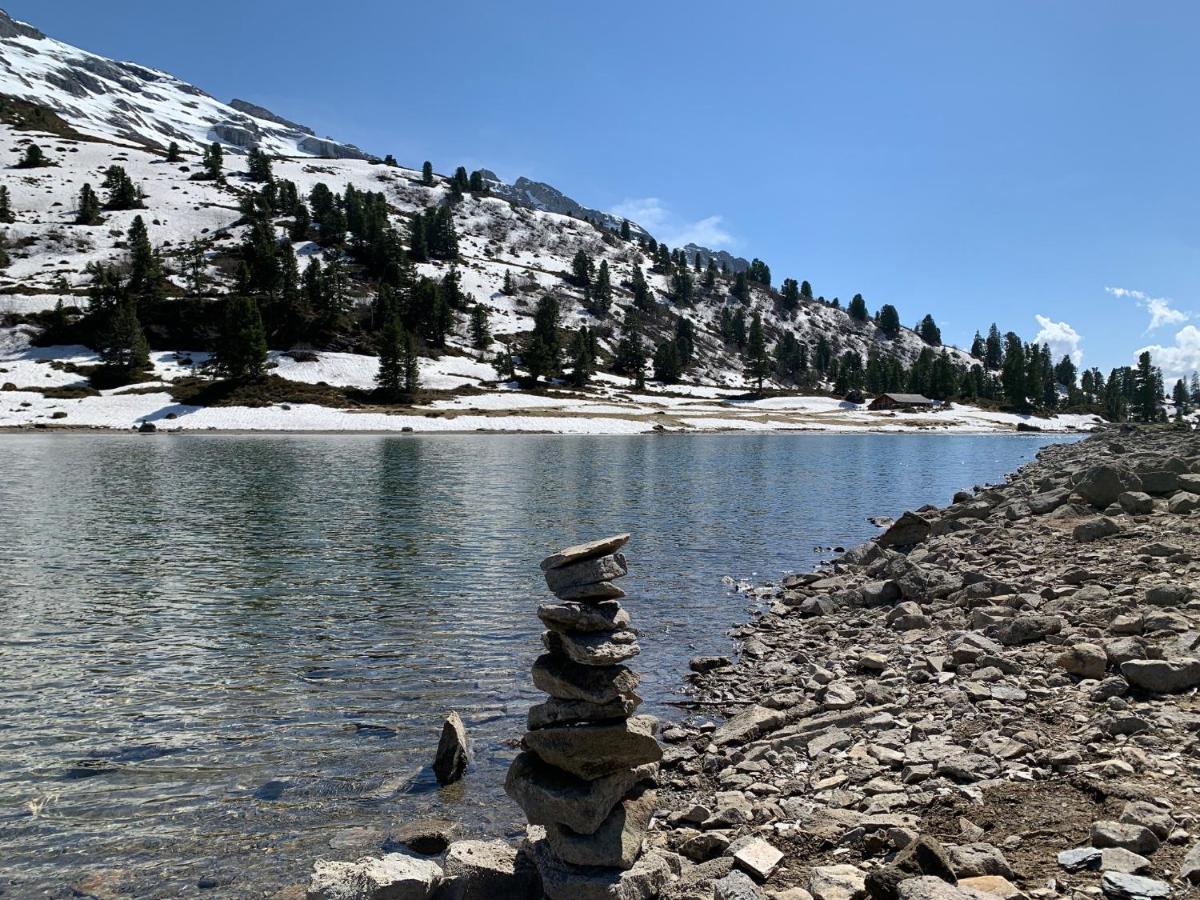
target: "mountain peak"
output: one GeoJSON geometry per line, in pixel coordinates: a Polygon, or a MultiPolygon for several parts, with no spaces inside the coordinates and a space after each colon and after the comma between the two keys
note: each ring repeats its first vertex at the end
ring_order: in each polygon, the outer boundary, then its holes
{"type": "Polygon", "coordinates": [[[29,24],[13,19],[4,9],[0,9],[0,38],[10,38],[23,37],[38,40],[44,39],[46,35],[29,24]]]}

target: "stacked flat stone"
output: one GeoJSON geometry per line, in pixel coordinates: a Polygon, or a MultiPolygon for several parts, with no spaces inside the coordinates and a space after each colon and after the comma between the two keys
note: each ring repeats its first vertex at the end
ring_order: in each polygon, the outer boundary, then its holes
{"type": "Polygon", "coordinates": [[[542,637],[546,651],[533,665],[533,683],[550,698],[530,709],[523,751],[513,762],[506,780],[506,791],[523,809],[530,824],[545,828],[545,838],[535,842],[534,851],[549,900],[590,896],[605,882],[615,886],[637,861],[655,805],[655,785],[662,751],[654,736],[655,718],[635,713],[642,700],[635,691],[641,678],[624,664],[641,652],[627,614],[618,601],[625,592],[612,582],[628,572],[621,549],[630,537],[627,533],[561,550],[541,562],[547,584],[558,600],[541,604],[537,614],[547,628],[542,637]]]}

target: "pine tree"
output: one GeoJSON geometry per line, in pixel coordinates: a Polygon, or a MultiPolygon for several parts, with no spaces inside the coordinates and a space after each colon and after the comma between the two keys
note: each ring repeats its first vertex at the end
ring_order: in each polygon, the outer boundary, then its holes
{"type": "Polygon", "coordinates": [[[883,304],[878,311],[877,324],[881,332],[892,341],[899,335],[901,328],[900,318],[898,312],[894,306],[890,304],[883,304]]]}
{"type": "Polygon", "coordinates": [[[1133,411],[1139,420],[1147,423],[1156,421],[1159,415],[1162,390],[1160,378],[1154,369],[1149,351],[1143,351],[1138,358],[1138,365],[1134,375],[1135,381],[1136,398],[1133,407],[1133,411]]]}
{"type": "Polygon", "coordinates": [[[1112,369],[1105,387],[1104,396],[1105,418],[1112,422],[1122,422],[1126,420],[1128,415],[1128,400],[1123,385],[1129,372],[1128,368],[1120,369],[1112,369]]]}
{"type": "Polygon", "coordinates": [[[743,309],[738,308],[734,313],[731,319],[731,329],[734,346],[740,351],[746,346],[746,326],[745,317],[743,309]]]}
{"type": "Polygon", "coordinates": [[[659,345],[655,352],[653,361],[654,367],[654,378],[662,384],[673,384],[679,381],[681,370],[677,344],[672,340],[666,340],[659,345]]]}
{"type": "Polygon", "coordinates": [[[289,229],[289,240],[298,243],[308,241],[311,227],[311,218],[307,207],[303,202],[297,201],[293,213],[293,221],[289,229]]]}
{"type": "Polygon", "coordinates": [[[86,226],[94,226],[102,224],[100,201],[90,184],[85,183],[80,190],[79,203],[75,224],[86,226]]]}
{"type": "Polygon", "coordinates": [[[595,277],[590,293],[592,311],[600,318],[605,318],[609,315],[613,295],[609,268],[607,260],[602,260],[595,277]]]}
{"type": "Polygon", "coordinates": [[[627,241],[631,240],[631,227],[628,219],[623,219],[620,228],[620,236],[623,240],[627,241]]]}
{"type": "Polygon", "coordinates": [[[0,269],[6,268],[11,265],[11,259],[7,249],[7,239],[6,232],[0,232],[0,269]]]}
{"type": "Polygon", "coordinates": [[[631,313],[626,319],[621,339],[617,346],[614,363],[614,370],[619,374],[634,378],[639,387],[644,387],[644,379],[647,359],[640,335],[638,317],[631,313]]]}
{"type": "Polygon", "coordinates": [[[379,370],[376,377],[376,383],[381,394],[387,399],[394,400],[414,394],[419,389],[419,361],[414,337],[404,329],[398,317],[392,314],[386,322],[379,336],[379,370]]]}
{"type": "Polygon", "coordinates": [[[637,309],[647,311],[653,309],[653,302],[648,284],[640,267],[636,263],[633,267],[631,280],[634,304],[637,309]]]}
{"type": "Polygon", "coordinates": [[[848,315],[852,320],[860,322],[865,322],[869,319],[869,314],[864,300],[861,294],[855,294],[847,308],[848,315]]]}
{"type": "Polygon", "coordinates": [[[1002,368],[1004,361],[1004,344],[997,326],[994,322],[990,327],[985,343],[984,364],[985,368],[993,371],[1002,368]]]}
{"type": "Polygon", "coordinates": [[[762,393],[764,379],[770,376],[772,367],[770,358],[767,352],[760,313],[756,310],[751,318],[744,363],[747,377],[755,382],[756,393],[762,393]]]}
{"type": "Polygon", "coordinates": [[[0,224],[11,224],[16,221],[15,216],[12,210],[10,195],[8,187],[4,185],[0,185],[0,224]]]}
{"type": "Polygon", "coordinates": [[[691,306],[693,294],[693,283],[691,274],[685,265],[677,268],[672,278],[672,297],[679,306],[691,306]]]}
{"type": "Polygon", "coordinates": [[[202,161],[206,177],[211,180],[219,180],[223,178],[224,158],[224,152],[220,143],[214,141],[205,150],[202,161]]]}
{"type": "Polygon", "coordinates": [[[769,287],[771,283],[771,276],[769,267],[762,260],[755,258],[751,263],[747,273],[748,278],[752,281],[765,286],[769,287]]]}
{"type": "Polygon", "coordinates": [[[264,374],[267,355],[267,344],[258,305],[253,298],[239,295],[228,298],[225,302],[224,315],[215,353],[215,363],[217,371],[226,378],[237,381],[256,379],[264,374]]]}
{"type": "Polygon", "coordinates": [[[456,168],[452,181],[453,186],[461,193],[470,190],[470,180],[467,171],[462,165],[456,168]]]}
{"type": "Polygon", "coordinates": [[[472,308],[470,328],[473,347],[477,350],[486,351],[492,343],[489,321],[489,308],[480,303],[476,303],[472,308]]]}
{"type": "Polygon", "coordinates": [[[433,168],[431,162],[425,161],[422,167],[422,177],[421,182],[424,186],[429,187],[433,186],[434,182],[434,177],[433,168]]]}
{"type": "Polygon", "coordinates": [[[675,343],[677,347],[681,372],[691,366],[694,360],[695,350],[695,342],[694,327],[690,319],[680,316],[676,321],[675,343]]]}
{"type": "Polygon", "coordinates": [[[575,254],[572,260],[572,270],[571,281],[576,287],[586,288],[590,285],[594,268],[591,257],[581,248],[575,254]]]}
{"type": "Polygon", "coordinates": [[[101,357],[107,368],[125,378],[134,377],[149,366],[149,348],[137,314],[137,300],[127,293],[122,293],[111,311],[100,351],[101,357]]]}
{"type": "Polygon", "coordinates": [[[165,281],[162,268],[161,259],[150,243],[148,230],[141,215],[135,217],[127,233],[130,256],[128,283],[128,292],[140,302],[162,299],[164,295],[165,281]]]}
{"type": "Polygon", "coordinates": [[[813,292],[810,284],[807,280],[803,280],[800,286],[800,297],[803,302],[813,302],[813,292]]]}
{"type": "Polygon", "coordinates": [[[788,311],[793,311],[799,306],[800,298],[800,294],[798,282],[794,279],[788,278],[783,281],[781,288],[781,299],[783,308],[788,311]]]}
{"type": "Polygon", "coordinates": [[[980,332],[976,330],[970,352],[971,356],[979,360],[984,360],[986,353],[986,344],[980,332]]]}
{"type": "Polygon", "coordinates": [[[29,169],[49,166],[50,164],[41,148],[35,144],[30,144],[26,146],[23,156],[15,167],[19,169],[29,169]]]}
{"type": "Polygon", "coordinates": [[[1172,393],[1172,398],[1175,405],[1175,417],[1176,421],[1182,421],[1189,411],[1189,393],[1187,384],[1182,378],[1176,381],[1172,393]]]}
{"type": "Polygon", "coordinates": [[[710,257],[706,268],[703,280],[703,284],[705,288],[711,290],[715,285],[718,271],[715,260],[710,257]]]}
{"type": "Polygon", "coordinates": [[[1190,377],[1189,382],[1189,393],[1192,404],[1200,406],[1200,372],[1194,371],[1190,377]]]}
{"type": "Polygon", "coordinates": [[[167,153],[165,159],[166,163],[176,163],[181,161],[182,157],[181,149],[178,143],[174,141],[171,141],[168,146],[167,153]]]}
{"type": "Polygon", "coordinates": [[[572,365],[571,382],[573,386],[581,388],[587,384],[594,370],[595,359],[593,346],[594,342],[587,327],[582,325],[576,332],[572,340],[571,351],[572,365]]]}
{"type": "Polygon", "coordinates": [[[477,170],[471,172],[469,179],[469,188],[472,193],[486,193],[486,187],[482,172],[477,170]]]}
{"type": "Polygon", "coordinates": [[[273,181],[273,172],[271,159],[267,154],[257,147],[252,147],[248,154],[248,168],[247,177],[251,182],[268,183],[273,181]]]}
{"type": "Polygon", "coordinates": [[[527,341],[523,357],[523,361],[532,378],[536,381],[539,377],[557,375],[560,365],[560,312],[558,300],[553,295],[546,295],[540,299],[535,315],[534,328],[527,341]]]}
{"type": "Polygon", "coordinates": [[[1022,411],[1028,408],[1028,390],[1026,365],[1027,361],[1024,345],[1016,334],[1009,332],[1006,337],[1001,378],[1005,398],[1008,404],[1018,410],[1022,411]]]}
{"type": "Polygon", "coordinates": [[[416,262],[423,262],[429,260],[429,253],[424,216],[419,213],[415,213],[410,221],[409,244],[409,257],[416,262]]]}
{"type": "Polygon", "coordinates": [[[732,290],[732,295],[737,299],[743,303],[747,303],[750,297],[747,275],[745,271],[736,273],[734,286],[732,290]]]}
{"type": "Polygon", "coordinates": [[[916,330],[918,334],[925,343],[931,346],[936,347],[941,346],[942,340],[941,333],[932,316],[927,314],[920,322],[916,330]]]}
{"type": "Polygon", "coordinates": [[[115,165],[109,167],[106,171],[103,186],[107,194],[105,209],[116,211],[143,208],[141,195],[124,169],[120,166],[115,165]]]}
{"type": "Polygon", "coordinates": [[[516,287],[511,270],[506,269],[504,275],[501,291],[505,296],[514,296],[516,293],[516,287]]]}

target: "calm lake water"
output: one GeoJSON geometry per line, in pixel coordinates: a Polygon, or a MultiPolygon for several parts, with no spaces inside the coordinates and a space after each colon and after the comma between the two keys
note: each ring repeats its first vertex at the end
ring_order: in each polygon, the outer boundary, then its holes
{"type": "Polygon", "coordinates": [[[580,437],[510,436],[9,435],[0,438],[0,895],[70,896],[70,885],[100,870],[138,896],[259,896],[267,889],[303,880],[318,855],[347,858],[375,850],[399,824],[428,814],[456,819],[477,835],[513,834],[521,815],[500,787],[528,706],[538,700],[527,671],[540,646],[536,604],[547,596],[537,562],[558,546],[618,531],[632,531],[627,605],[642,635],[647,710],[669,717],[691,655],[730,652],[727,629],[746,615],[746,602],[722,583],[722,577],[772,580],[820,561],[815,546],[854,545],[875,533],[866,517],[948,500],[955,490],[998,479],[1052,440],[1046,436],[816,435],[580,437]],[[428,769],[444,713],[460,710],[476,743],[477,761],[464,783],[439,791],[428,769]]]}

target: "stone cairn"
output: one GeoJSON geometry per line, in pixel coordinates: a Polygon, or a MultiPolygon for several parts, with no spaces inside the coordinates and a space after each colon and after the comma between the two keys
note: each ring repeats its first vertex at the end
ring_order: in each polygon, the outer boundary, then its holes
{"type": "Polygon", "coordinates": [[[546,651],[532,666],[533,683],[550,698],[530,708],[523,752],[511,763],[505,791],[523,808],[531,827],[532,850],[549,900],[613,896],[633,873],[655,806],[655,788],[662,751],[654,736],[656,719],[634,713],[642,701],[635,691],[641,678],[623,664],[641,652],[628,614],[618,602],[625,592],[612,582],[628,572],[622,548],[629,539],[628,533],[560,550],[541,562],[547,584],[558,600],[541,604],[537,613],[547,629],[542,636],[546,651]]]}

